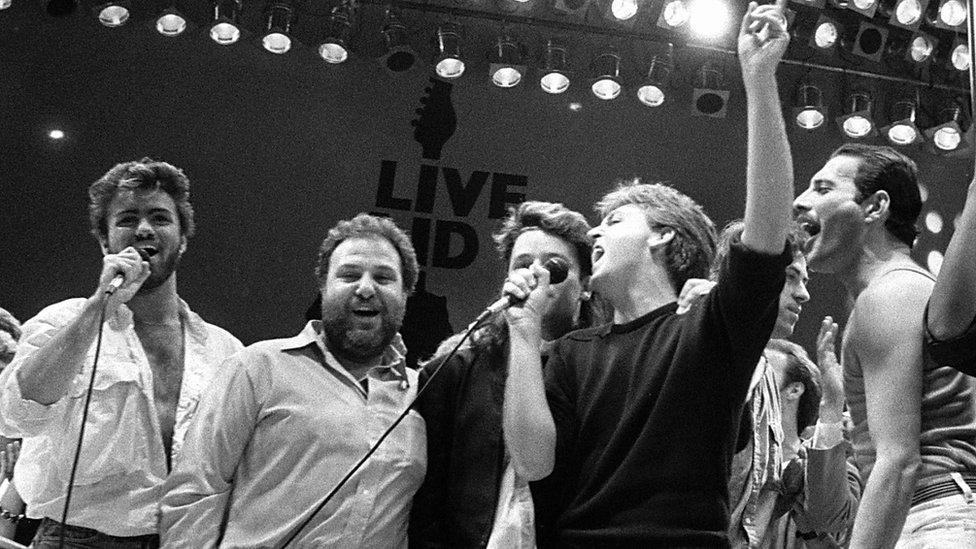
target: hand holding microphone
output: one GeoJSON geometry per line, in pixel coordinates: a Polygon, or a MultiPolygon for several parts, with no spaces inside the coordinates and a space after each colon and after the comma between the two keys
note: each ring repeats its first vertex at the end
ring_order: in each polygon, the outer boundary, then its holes
{"type": "Polygon", "coordinates": [[[569,268],[568,263],[560,257],[550,257],[541,267],[537,264],[533,264],[527,269],[520,269],[511,273],[503,289],[505,295],[490,305],[487,309],[488,314],[493,314],[506,309],[513,305],[525,302],[529,297],[532,291],[541,284],[545,290],[550,285],[558,284],[566,280],[569,268]]]}
{"type": "Polygon", "coordinates": [[[103,257],[103,266],[100,287],[105,295],[112,296],[124,286],[128,286],[119,297],[120,302],[127,302],[151,273],[148,262],[149,256],[148,252],[129,246],[117,254],[108,254],[103,257]]]}

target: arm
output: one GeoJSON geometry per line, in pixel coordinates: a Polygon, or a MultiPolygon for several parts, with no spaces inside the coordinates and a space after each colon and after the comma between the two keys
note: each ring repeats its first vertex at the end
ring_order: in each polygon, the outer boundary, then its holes
{"type": "Polygon", "coordinates": [[[254,381],[244,367],[240,353],[232,357],[221,367],[221,372],[201,399],[198,412],[188,429],[183,447],[174,467],[164,486],[165,493],[160,506],[160,530],[162,545],[168,547],[202,548],[215,546],[224,529],[224,517],[230,503],[234,475],[252,433],[259,414],[259,400],[254,381]]]}
{"type": "Polygon", "coordinates": [[[527,298],[524,305],[510,307],[506,312],[509,329],[508,377],[506,381],[503,409],[503,429],[505,442],[516,472],[525,479],[532,481],[546,477],[552,472],[555,460],[556,428],[546,397],[540,350],[542,345],[541,320],[553,296],[549,296],[548,272],[536,262],[531,267],[531,271],[520,269],[512,273],[505,285],[505,292],[519,298],[527,298]]]}
{"type": "Polygon", "coordinates": [[[53,331],[45,341],[21,363],[15,375],[23,398],[45,405],[53,404],[63,397],[77,372],[73,366],[83,362],[98,333],[101,311],[104,306],[106,318],[110,317],[119,306],[131,299],[149,274],[149,266],[133,248],[129,247],[118,254],[105,254],[99,284],[95,293],[86,301],[78,316],[65,325],[53,331]],[[124,274],[126,281],[112,296],[106,296],[105,291],[117,273],[124,274]]]}
{"type": "Polygon", "coordinates": [[[950,339],[963,333],[970,325],[976,317],[976,176],[970,184],[962,213],[946,251],[945,258],[930,299],[928,315],[928,329],[934,337],[941,340],[950,339]]]}
{"type": "Polygon", "coordinates": [[[777,0],[775,5],[756,6],[755,2],[750,3],[741,25],[738,44],[739,57],[747,98],[748,145],[747,153],[746,203],[742,241],[748,247],[761,253],[776,254],[782,252],[789,228],[793,193],[793,168],[775,75],[777,66],[790,40],[786,29],[784,12],[786,0],[777,0]]]}
{"type": "Polygon", "coordinates": [[[852,346],[854,359],[858,361],[863,373],[866,397],[867,420],[877,453],[876,460],[863,494],[851,541],[851,548],[876,547],[892,547],[896,543],[908,512],[920,462],[919,440],[922,387],[922,345],[923,337],[922,314],[932,283],[914,274],[895,273],[888,276],[863,292],[857,302],[847,345],[852,346]]]}

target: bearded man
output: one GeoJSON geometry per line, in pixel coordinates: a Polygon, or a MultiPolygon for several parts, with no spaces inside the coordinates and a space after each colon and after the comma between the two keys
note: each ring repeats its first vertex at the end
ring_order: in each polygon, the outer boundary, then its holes
{"type": "MultiPolygon", "coordinates": [[[[197,418],[190,428],[181,461],[168,480],[162,506],[161,530],[165,547],[279,547],[412,401],[417,389],[417,371],[405,368],[405,349],[398,334],[408,297],[418,277],[418,264],[408,236],[390,220],[362,214],[336,225],[321,244],[316,272],[322,297],[322,320],[311,320],[297,337],[258,342],[228,360],[208,394],[203,397],[197,418]]],[[[426,436],[424,420],[412,410],[384,441],[381,446],[301,531],[291,544],[296,547],[406,547],[410,503],[426,472],[426,436]]]]}

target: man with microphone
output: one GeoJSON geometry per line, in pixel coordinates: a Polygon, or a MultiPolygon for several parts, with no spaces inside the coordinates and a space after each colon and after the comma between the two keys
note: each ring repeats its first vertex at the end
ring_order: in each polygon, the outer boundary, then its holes
{"type": "Polygon", "coordinates": [[[180,445],[200,395],[223,359],[242,348],[237,338],[195,315],[177,294],[176,270],[194,229],[193,210],[189,202],[189,182],[183,172],[168,163],[145,159],[118,164],[89,188],[91,229],[103,252],[103,265],[96,289],[90,297],[71,299],[49,306],[25,324],[14,362],[0,374],[2,430],[4,436],[23,436],[23,446],[14,477],[31,517],[43,519],[33,546],[42,548],[57,547],[63,537],[64,547],[152,547],[158,545],[158,507],[162,484],[173,462],[178,460],[180,445]],[[92,369],[96,372],[77,467],[73,470],[92,369]]]}

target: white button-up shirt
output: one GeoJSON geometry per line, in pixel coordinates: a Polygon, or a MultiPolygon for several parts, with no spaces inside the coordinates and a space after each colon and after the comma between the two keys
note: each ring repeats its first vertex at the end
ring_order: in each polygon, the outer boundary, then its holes
{"type": "MultiPolygon", "coordinates": [[[[117,537],[158,533],[158,506],[168,469],[154,396],[152,369],[134,328],[131,311],[123,305],[104,324],[102,344],[87,424],[67,520],[69,524],[95,529],[117,537]]],[[[49,306],[25,324],[15,359],[0,375],[0,433],[24,438],[14,480],[32,518],[47,516],[60,521],[96,347],[91,345],[83,364],[64,365],[77,371],[64,398],[48,406],[22,397],[17,374],[24,362],[81,313],[86,299],[76,298],[49,306]]],[[[201,394],[225,358],[243,348],[240,341],[222,329],[207,323],[181,302],[180,315],[184,323],[184,369],[174,428],[172,460],[176,464],[187,428],[201,394]]]]}

